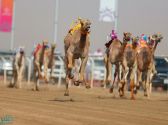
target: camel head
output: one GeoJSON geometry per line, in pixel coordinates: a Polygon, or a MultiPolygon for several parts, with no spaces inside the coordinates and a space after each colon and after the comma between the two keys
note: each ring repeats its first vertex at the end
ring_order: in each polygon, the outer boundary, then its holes
{"type": "Polygon", "coordinates": [[[162,38],[163,40],[163,36],[159,33],[155,34],[154,33],[154,37],[156,41],[157,42],[159,42],[157,43],[161,42],[162,38]]]}
{"type": "Polygon", "coordinates": [[[44,48],[47,48],[48,46],[48,41],[47,40],[43,40],[42,44],[44,48]]]}
{"type": "Polygon", "coordinates": [[[151,41],[158,43],[163,39],[163,37],[160,33],[156,33],[154,34],[149,37],[149,41],[150,41],[153,42],[151,41]]]}
{"type": "Polygon", "coordinates": [[[133,48],[136,48],[138,44],[139,39],[138,35],[137,37],[132,37],[132,42],[133,48]]]}
{"type": "Polygon", "coordinates": [[[51,49],[55,50],[54,49],[56,48],[56,44],[55,43],[51,43],[51,49]]]}
{"type": "Polygon", "coordinates": [[[91,23],[90,20],[86,19],[87,20],[81,19],[80,18],[81,27],[81,31],[85,34],[89,33],[90,31],[90,27],[91,23]]]}
{"type": "Polygon", "coordinates": [[[161,42],[162,38],[163,40],[163,37],[160,33],[156,33],[152,35],[148,38],[149,40],[149,45],[151,49],[152,47],[154,52],[156,48],[158,43],[161,42]]]}
{"type": "Polygon", "coordinates": [[[132,34],[129,32],[124,32],[123,35],[124,35],[123,40],[125,42],[129,42],[131,40],[132,34]]]}
{"type": "Polygon", "coordinates": [[[19,47],[19,51],[21,55],[24,55],[24,47],[19,47]]]}

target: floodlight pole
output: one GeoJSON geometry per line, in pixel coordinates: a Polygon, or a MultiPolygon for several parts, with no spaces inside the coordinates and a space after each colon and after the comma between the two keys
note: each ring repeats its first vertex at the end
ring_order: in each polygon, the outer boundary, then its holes
{"type": "Polygon", "coordinates": [[[12,23],[11,36],[10,50],[13,50],[14,48],[14,38],[15,24],[15,8],[16,0],[13,0],[13,12],[12,23]]]}
{"type": "Polygon", "coordinates": [[[59,0],[55,0],[55,12],[54,25],[54,42],[57,42],[58,30],[58,16],[59,4],[59,0]]]}
{"type": "Polygon", "coordinates": [[[117,33],[118,27],[118,0],[115,0],[115,16],[114,14],[115,18],[115,24],[114,28],[117,33]]]}

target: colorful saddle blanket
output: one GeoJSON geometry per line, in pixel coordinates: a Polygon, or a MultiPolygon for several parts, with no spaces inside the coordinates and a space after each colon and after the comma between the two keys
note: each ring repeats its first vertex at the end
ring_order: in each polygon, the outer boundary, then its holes
{"type": "Polygon", "coordinates": [[[42,45],[41,44],[37,44],[37,45],[34,50],[33,53],[34,57],[38,51],[42,48],[42,45]]]}
{"type": "Polygon", "coordinates": [[[81,28],[81,24],[79,23],[77,24],[71,29],[69,30],[71,31],[69,31],[71,35],[77,30],[81,28]]]}

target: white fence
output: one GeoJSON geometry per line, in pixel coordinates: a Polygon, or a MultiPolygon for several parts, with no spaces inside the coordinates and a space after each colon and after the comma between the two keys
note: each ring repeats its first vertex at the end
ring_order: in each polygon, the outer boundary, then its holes
{"type": "MultiPolygon", "coordinates": [[[[88,78],[91,84],[91,87],[93,87],[93,84],[94,80],[99,80],[103,81],[105,78],[105,74],[106,72],[103,59],[103,56],[90,56],[88,60],[87,67],[86,65],[86,70],[87,80],[88,78]]],[[[56,55],[55,58],[55,64],[51,77],[56,78],[58,78],[58,88],[61,85],[62,81],[62,79],[64,79],[66,74],[65,73],[64,61],[62,56],[58,55],[56,55]]],[[[4,84],[6,84],[7,78],[9,75],[9,71],[11,76],[12,74],[12,58],[11,56],[10,60],[6,60],[5,57],[0,56],[0,60],[2,58],[3,60],[2,65],[3,65],[7,62],[9,62],[9,66],[10,67],[6,68],[2,66],[3,68],[2,67],[4,78],[4,84]]],[[[26,76],[28,84],[30,83],[33,71],[32,58],[28,57],[26,57],[26,61],[27,71],[26,76]]],[[[0,65],[1,67],[1,62],[0,65]]]]}

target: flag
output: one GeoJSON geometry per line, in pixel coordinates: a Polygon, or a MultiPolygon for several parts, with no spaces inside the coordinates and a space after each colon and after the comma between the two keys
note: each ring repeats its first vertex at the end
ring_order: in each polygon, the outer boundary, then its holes
{"type": "Polygon", "coordinates": [[[115,20],[115,10],[116,12],[115,8],[116,10],[115,5],[116,0],[100,0],[99,16],[99,21],[106,22],[114,22],[115,20]]]}
{"type": "Polygon", "coordinates": [[[0,0],[0,31],[3,32],[11,32],[12,26],[12,22],[13,8],[13,1],[15,0],[0,0]]]}

